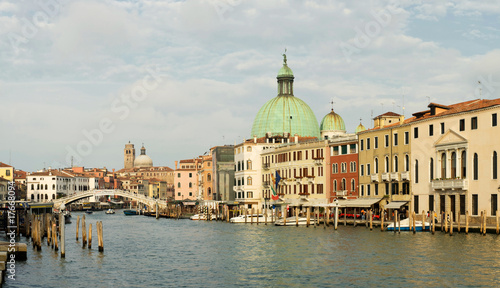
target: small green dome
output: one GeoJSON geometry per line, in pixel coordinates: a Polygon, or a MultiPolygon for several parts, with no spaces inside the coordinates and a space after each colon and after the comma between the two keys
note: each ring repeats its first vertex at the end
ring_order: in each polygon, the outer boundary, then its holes
{"type": "Polygon", "coordinates": [[[355,131],[355,133],[358,133],[366,130],[366,128],[360,123],[357,127],[355,131]]]}
{"type": "Polygon", "coordinates": [[[341,116],[336,113],[333,110],[323,118],[320,127],[321,132],[325,131],[345,131],[345,125],[344,121],[341,116]]]}
{"type": "Polygon", "coordinates": [[[268,101],[261,109],[260,109],[255,118],[250,136],[265,137],[267,132],[271,132],[272,136],[284,135],[282,133],[290,133],[290,136],[297,134],[302,137],[315,137],[319,138],[320,134],[317,120],[311,108],[302,100],[293,96],[278,96],[268,101]]]}
{"type": "Polygon", "coordinates": [[[277,76],[278,78],[283,77],[294,77],[293,72],[287,65],[285,62],[282,67],[279,71],[277,76]]]}

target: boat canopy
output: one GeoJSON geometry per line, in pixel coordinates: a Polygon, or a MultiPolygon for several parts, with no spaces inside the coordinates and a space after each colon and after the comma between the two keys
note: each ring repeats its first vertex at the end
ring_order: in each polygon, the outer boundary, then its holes
{"type": "Polygon", "coordinates": [[[382,200],[382,198],[357,198],[359,199],[349,200],[344,201],[338,206],[351,207],[357,207],[368,208],[382,200]]]}
{"type": "Polygon", "coordinates": [[[408,203],[408,201],[393,201],[391,202],[384,207],[387,209],[400,209],[400,208],[408,203]]]}

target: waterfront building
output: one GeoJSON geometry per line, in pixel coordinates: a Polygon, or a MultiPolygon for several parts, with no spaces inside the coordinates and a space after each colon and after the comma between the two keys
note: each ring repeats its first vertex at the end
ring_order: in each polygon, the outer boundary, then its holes
{"type": "Polygon", "coordinates": [[[13,181],[14,177],[14,167],[9,165],[2,162],[0,162],[0,177],[1,177],[9,181],[13,181]]]}
{"type": "Polygon", "coordinates": [[[199,182],[197,199],[203,201],[212,201],[213,181],[212,179],[213,171],[212,155],[210,150],[207,155],[200,156],[201,162],[201,170],[198,171],[198,182],[199,182]]]}
{"type": "Polygon", "coordinates": [[[55,199],[59,196],[69,196],[77,193],[81,193],[90,190],[89,182],[89,178],[81,174],[62,170],[51,169],[38,172],[34,172],[27,176],[27,198],[33,202],[49,202],[55,199]]]}
{"type": "Polygon", "coordinates": [[[2,177],[0,177],[0,201],[6,200],[8,196],[8,185],[10,181],[2,177]]]}
{"type": "Polygon", "coordinates": [[[327,178],[331,187],[329,203],[337,199],[356,199],[358,196],[358,187],[359,183],[358,176],[358,140],[356,134],[345,134],[347,135],[334,137],[328,140],[328,144],[330,152],[330,166],[329,168],[330,174],[327,178]]]}
{"type": "Polygon", "coordinates": [[[500,128],[498,124],[498,116],[500,112],[500,99],[488,100],[479,99],[448,105],[430,103],[427,110],[419,112],[413,114],[414,118],[411,123],[412,141],[411,149],[413,173],[412,178],[414,211],[451,211],[454,219],[468,211],[470,215],[476,216],[480,215],[481,211],[486,210],[488,216],[495,216],[498,210],[498,196],[500,192],[500,184],[498,168],[499,164],[498,155],[500,151],[499,140],[500,128]]]}
{"type": "Polygon", "coordinates": [[[410,120],[404,121],[404,116],[393,112],[388,112],[374,118],[374,128],[358,132],[359,162],[358,168],[359,182],[359,196],[363,198],[369,198],[373,199],[372,208],[383,208],[390,202],[397,201],[406,209],[412,206],[408,203],[412,200],[410,187],[411,161],[410,120]]]}
{"type": "Polygon", "coordinates": [[[235,178],[234,150],[234,146],[230,145],[223,146],[211,147],[213,174],[213,184],[212,200],[219,201],[223,201],[229,205],[238,205],[234,202],[235,198],[233,189],[235,178]]]}
{"type": "Polygon", "coordinates": [[[152,178],[147,180],[148,182],[148,192],[147,196],[150,197],[163,200],[167,200],[168,194],[168,187],[166,181],[163,181],[159,179],[152,178]]]}
{"type": "Polygon", "coordinates": [[[200,158],[195,158],[191,159],[180,160],[179,162],[175,161],[174,181],[175,193],[174,199],[178,201],[187,200],[196,200],[196,196],[198,189],[198,180],[197,178],[198,172],[202,167],[200,158]]]}

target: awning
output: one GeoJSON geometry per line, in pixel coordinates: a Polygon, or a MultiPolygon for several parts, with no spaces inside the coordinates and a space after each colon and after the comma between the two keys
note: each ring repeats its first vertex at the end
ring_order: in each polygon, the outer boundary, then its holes
{"type": "Polygon", "coordinates": [[[391,202],[384,207],[387,209],[400,209],[400,208],[408,203],[408,201],[393,201],[391,202]]]}
{"type": "Polygon", "coordinates": [[[359,199],[343,201],[341,205],[345,207],[359,207],[368,208],[382,200],[382,198],[359,198],[359,199]]]}

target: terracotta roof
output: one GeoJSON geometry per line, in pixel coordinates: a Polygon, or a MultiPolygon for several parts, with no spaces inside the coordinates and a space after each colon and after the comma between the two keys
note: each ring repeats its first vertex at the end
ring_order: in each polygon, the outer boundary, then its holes
{"type": "Polygon", "coordinates": [[[2,162],[0,162],[0,167],[14,167],[9,165],[8,165],[2,162]]]}
{"type": "Polygon", "coordinates": [[[398,117],[402,115],[392,112],[387,112],[385,113],[375,117],[376,118],[378,118],[384,116],[389,116],[398,117]]]}
{"type": "Polygon", "coordinates": [[[485,99],[479,99],[462,102],[446,106],[442,105],[438,107],[448,107],[448,110],[442,112],[435,115],[426,114],[421,117],[413,119],[416,120],[421,120],[430,118],[440,116],[450,115],[465,112],[472,111],[486,108],[498,105],[500,105],[500,98],[491,100],[485,99]]]}
{"type": "MultiPolygon", "coordinates": [[[[298,140],[298,142],[306,142],[311,140],[318,139],[315,137],[300,137],[299,135],[298,140]]],[[[257,143],[266,143],[266,137],[259,137],[261,138],[257,138],[257,143]]],[[[253,137],[252,139],[247,139],[246,138],[245,143],[253,143],[254,141],[253,137]]],[[[294,136],[293,136],[289,138],[291,143],[293,143],[295,140],[294,136]]],[[[281,144],[279,143],[273,143],[276,144],[281,144]]],[[[274,144],[270,142],[269,144],[274,144]]]]}
{"type": "Polygon", "coordinates": [[[0,181],[6,182],[10,181],[2,177],[0,177],[0,181]]]}

